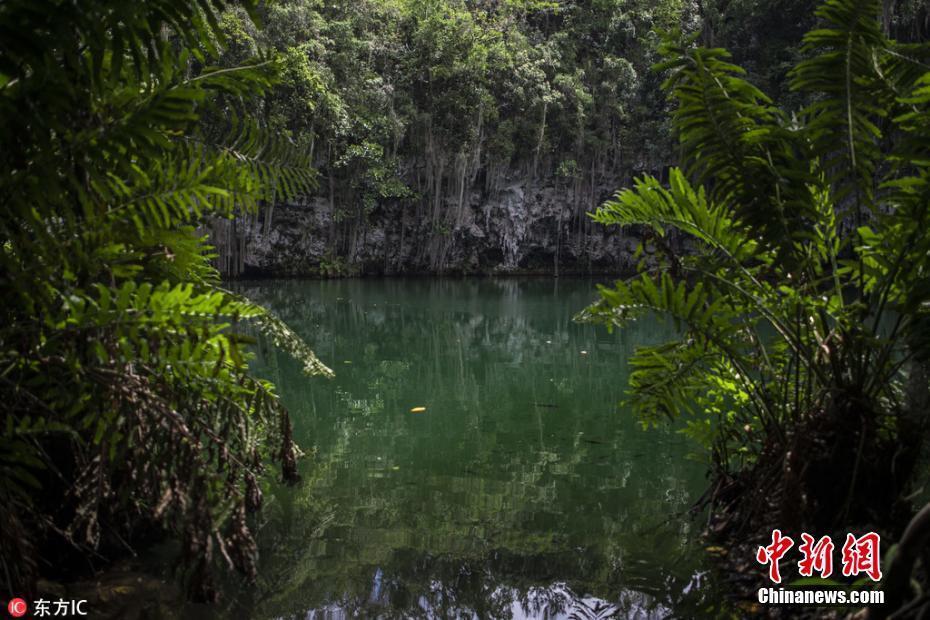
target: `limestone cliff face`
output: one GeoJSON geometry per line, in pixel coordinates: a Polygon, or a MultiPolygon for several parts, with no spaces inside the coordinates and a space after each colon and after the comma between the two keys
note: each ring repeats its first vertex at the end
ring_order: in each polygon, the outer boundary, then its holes
{"type": "Polygon", "coordinates": [[[459,204],[444,204],[439,226],[430,222],[429,213],[417,213],[415,207],[389,203],[376,205],[364,224],[334,221],[332,210],[326,198],[314,198],[303,204],[276,205],[269,230],[259,221],[239,223],[239,232],[244,235],[243,275],[329,276],[371,274],[616,273],[629,271],[633,265],[633,254],[639,242],[632,232],[593,224],[585,213],[607,199],[622,183],[618,181],[587,192],[582,206],[571,189],[552,183],[515,182],[490,192],[471,191],[459,204]]]}

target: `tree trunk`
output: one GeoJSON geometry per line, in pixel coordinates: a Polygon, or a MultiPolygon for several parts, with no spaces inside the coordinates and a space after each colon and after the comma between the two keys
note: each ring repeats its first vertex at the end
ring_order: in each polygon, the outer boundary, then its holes
{"type": "Polygon", "coordinates": [[[885,36],[888,37],[891,35],[891,27],[893,14],[894,10],[895,0],[882,0],[882,14],[881,12],[882,29],[885,36]]]}
{"type": "Polygon", "coordinates": [[[559,278],[560,256],[561,251],[563,212],[564,208],[560,203],[559,207],[557,229],[557,244],[554,265],[554,277],[559,278]]]}
{"type": "Polygon", "coordinates": [[[276,197],[276,191],[272,189],[271,199],[265,210],[263,223],[262,236],[266,236],[270,234],[272,225],[273,215],[275,207],[276,197]]]}
{"type": "Polygon", "coordinates": [[[531,178],[532,179],[536,178],[538,164],[545,136],[545,131],[547,116],[548,101],[544,100],[543,105],[542,114],[536,147],[533,160],[531,178]]]}
{"type": "Polygon", "coordinates": [[[335,191],[335,183],[334,174],[332,168],[332,159],[330,156],[330,169],[328,177],[329,187],[328,186],[329,193],[328,197],[331,217],[330,218],[330,223],[329,238],[328,242],[330,250],[330,253],[334,253],[336,241],[336,211],[334,195],[335,191]]]}
{"type": "Polygon", "coordinates": [[[406,210],[406,204],[402,202],[400,220],[401,226],[401,230],[399,246],[395,260],[395,268],[399,270],[403,270],[404,241],[405,243],[406,224],[405,220],[406,210]]]}
{"type": "Polygon", "coordinates": [[[464,152],[460,155],[461,161],[459,179],[459,190],[456,221],[456,228],[462,225],[464,206],[464,200],[466,191],[467,161],[467,157],[464,152]]]}

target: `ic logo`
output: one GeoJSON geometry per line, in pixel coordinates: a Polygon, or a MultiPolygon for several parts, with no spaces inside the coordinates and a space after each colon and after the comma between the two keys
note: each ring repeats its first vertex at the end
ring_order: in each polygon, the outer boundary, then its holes
{"type": "Polygon", "coordinates": [[[28,610],[28,606],[25,600],[18,598],[14,598],[9,601],[7,608],[8,612],[12,617],[17,618],[24,616],[28,610]]]}

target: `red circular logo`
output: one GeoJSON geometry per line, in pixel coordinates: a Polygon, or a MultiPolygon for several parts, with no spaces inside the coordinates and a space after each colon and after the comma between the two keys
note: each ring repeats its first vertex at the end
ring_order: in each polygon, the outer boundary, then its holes
{"type": "Polygon", "coordinates": [[[13,617],[18,618],[24,616],[28,610],[28,606],[25,600],[18,598],[11,599],[8,604],[8,613],[13,617]]]}

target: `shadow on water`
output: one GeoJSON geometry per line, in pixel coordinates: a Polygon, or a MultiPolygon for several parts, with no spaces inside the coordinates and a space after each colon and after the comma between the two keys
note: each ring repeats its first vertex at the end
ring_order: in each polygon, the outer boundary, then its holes
{"type": "Polygon", "coordinates": [[[670,327],[647,320],[617,334],[573,323],[570,318],[594,297],[594,283],[584,280],[503,279],[499,280],[412,280],[268,281],[239,284],[239,291],[269,306],[304,336],[338,375],[333,381],[306,378],[286,355],[260,345],[255,364],[258,373],[275,382],[294,419],[296,437],[307,454],[302,463],[303,480],[296,488],[268,487],[259,542],[261,553],[259,586],[230,589],[225,612],[230,616],[306,618],[375,617],[655,618],[702,615],[715,601],[695,538],[699,524],[680,516],[704,489],[703,466],[686,458],[691,447],[674,431],[640,431],[628,411],[618,407],[626,387],[627,359],[635,347],[671,336],[670,327]]]}

